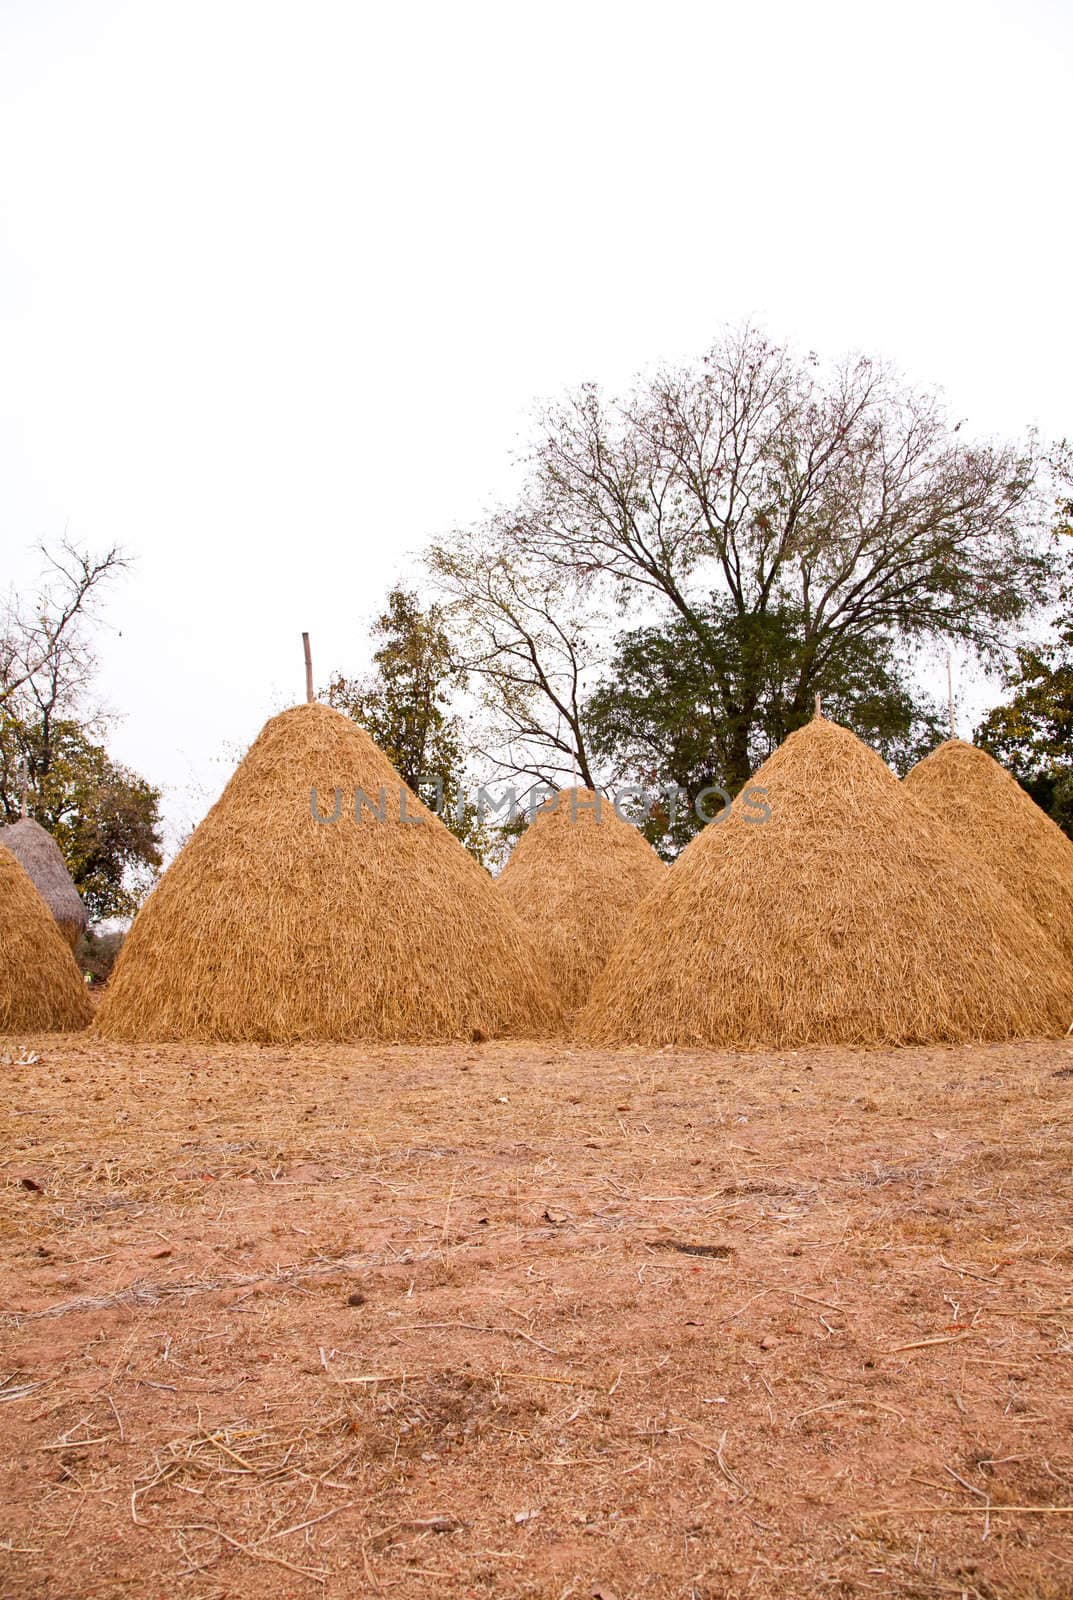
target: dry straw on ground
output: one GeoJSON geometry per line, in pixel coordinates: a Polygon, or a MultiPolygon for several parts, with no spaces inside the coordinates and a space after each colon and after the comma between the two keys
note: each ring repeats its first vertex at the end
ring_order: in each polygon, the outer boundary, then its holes
{"type": "Polygon", "coordinates": [[[54,837],[33,818],[26,817],[0,830],[0,845],[6,846],[20,863],[50,910],[72,950],[87,927],[87,913],[54,837]]]}
{"type": "Polygon", "coordinates": [[[1073,962],[1073,844],[1009,774],[986,752],[957,738],[946,741],[910,771],[904,782],[911,795],[935,814],[948,830],[969,846],[1055,941],[1068,960],[1073,962]]]}
{"type": "Polygon", "coordinates": [[[97,1019],[104,1036],[130,1040],[276,1041],[366,1039],[427,1040],[545,1032],[557,1025],[558,1009],[542,961],[520,922],[458,840],[414,797],[370,738],[348,718],[322,704],[293,707],[268,723],[211,810],[136,917],[97,1019]],[[354,816],[357,789],[377,807],[383,790],[384,821],[363,805],[360,820],[354,816]],[[315,787],[319,811],[330,817],[339,790],[339,821],[316,821],[310,799],[315,787]]]}
{"type": "Polygon", "coordinates": [[[25,871],[9,850],[0,845],[0,1035],[23,1031],[67,1032],[85,1027],[90,1019],[90,1007],[78,968],[50,912],[25,871]]]}
{"type": "Polygon", "coordinates": [[[611,801],[583,787],[564,790],[543,805],[518,843],[496,884],[541,944],[566,1013],[582,1007],[628,917],[667,871],[638,829],[618,816],[611,801]]]}
{"type": "Polygon", "coordinates": [[[726,822],[708,824],[641,907],[597,982],[580,1026],[584,1037],[599,1043],[770,1045],[915,1043],[999,1039],[1064,1032],[1073,1018],[1073,978],[1037,924],[982,863],[906,792],[877,755],[846,731],[819,717],[789,738],[755,776],[772,814],[767,822],[749,821],[759,813],[737,802],[726,822]]]}

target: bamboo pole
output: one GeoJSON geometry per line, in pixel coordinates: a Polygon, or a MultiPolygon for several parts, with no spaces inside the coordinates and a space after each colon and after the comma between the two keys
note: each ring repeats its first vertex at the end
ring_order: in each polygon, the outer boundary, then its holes
{"type": "Polygon", "coordinates": [[[305,665],[306,687],[306,702],[312,704],[314,700],[313,675],[309,632],[303,632],[302,635],[305,665]]]}
{"type": "Polygon", "coordinates": [[[954,696],[952,678],[952,667],[951,652],[947,651],[946,657],[948,688],[948,701],[949,735],[951,740],[956,739],[954,696]]]}

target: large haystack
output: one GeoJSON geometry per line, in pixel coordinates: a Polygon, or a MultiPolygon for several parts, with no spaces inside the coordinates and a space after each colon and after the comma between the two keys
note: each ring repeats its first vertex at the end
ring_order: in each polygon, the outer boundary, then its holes
{"type": "Polygon", "coordinates": [[[904,781],[908,791],[981,858],[1008,890],[1026,907],[1063,952],[1068,962],[1073,963],[1073,844],[1012,777],[986,752],[957,738],[946,741],[911,770],[904,781]]]}
{"type": "Polygon", "coordinates": [[[568,1014],[585,1004],[592,985],[629,917],[667,870],[637,829],[617,815],[611,801],[585,788],[571,788],[551,797],[538,811],[497,880],[497,886],[537,938],[549,962],[558,995],[568,1014]]]}
{"type": "Polygon", "coordinates": [[[50,910],[72,950],[85,930],[89,918],[55,839],[35,819],[27,817],[0,829],[0,845],[6,846],[20,863],[50,910]]]}
{"type": "Polygon", "coordinates": [[[879,758],[845,730],[819,718],[790,737],[755,775],[772,814],[767,821],[750,821],[757,811],[737,802],[726,822],[707,825],[643,904],[595,986],[579,1030],[593,1042],[735,1046],[863,1045],[997,1039],[1063,1032],[1073,1019],[1073,981],[1037,924],[980,862],[907,793],[879,758]]]}
{"type": "Polygon", "coordinates": [[[81,1029],[89,1023],[91,1012],[84,984],[71,953],[42,898],[13,854],[0,844],[0,1035],[18,1032],[66,1032],[81,1029]]]}
{"type": "Polygon", "coordinates": [[[108,1037],[131,1040],[279,1041],[364,1039],[430,1041],[483,1035],[541,1033],[556,1025],[558,1011],[543,964],[516,916],[456,838],[412,794],[368,736],[344,715],[318,703],[293,708],[269,721],[216,803],[154,890],[131,928],[99,1012],[99,1029],[108,1037]],[[338,791],[339,821],[316,821],[310,801],[315,787],[319,811],[332,816],[338,791]],[[360,789],[384,819],[363,804],[357,820],[354,799],[360,789]]]}

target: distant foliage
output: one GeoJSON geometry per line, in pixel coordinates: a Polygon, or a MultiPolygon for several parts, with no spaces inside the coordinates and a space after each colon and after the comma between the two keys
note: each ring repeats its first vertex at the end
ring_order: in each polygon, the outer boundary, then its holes
{"type": "Polygon", "coordinates": [[[1006,687],[1013,692],[1007,701],[992,711],[976,731],[976,740],[1014,774],[1034,800],[1073,838],[1073,525],[1073,500],[1065,503],[1058,535],[1071,543],[1065,561],[1065,575],[1060,587],[1054,639],[1052,643],[1019,650],[1006,687]]]}
{"type": "Polygon", "coordinates": [[[449,828],[482,863],[492,843],[466,794],[467,743],[462,721],[454,708],[455,697],[465,688],[465,675],[457,661],[440,606],[423,606],[415,593],[399,585],[388,594],[386,609],[373,624],[372,635],[378,642],[371,673],[357,679],[335,674],[326,693],[327,703],[346,714],[366,730],[412,790],[441,815],[449,828]]]}
{"type": "Polygon", "coordinates": [[[0,711],[0,801],[5,821],[16,821],[21,811],[23,781],[27,781],[28,810],[55,838],[92,921],[134,914],[162,863],[161,845],[160,790],[113,761],[88,729],[71,717],[26,723],[0,711]]]}
{"type": "Polygon", "coordinates": [[[93,633],[98,603],[107,585],[127,568],[126,558],[115,546],[96,556],[65,540],[56,551],[41,546],[42,575],[34,592],[11,595],[0,611],[0,820],[13,823],[21,814],[24,794],[28,812],[54,836],[91,919],[131,915],[137,909],[161,864],[160,790],[110,758],[103,741],[108,719],[89,709],[97,667],[93,633]]]}
{"type": "Polygon", "coordinates": [[[80,940],[75,951],[75,958],[80,971],[90,975],[95,985],[103,985],[110,976],[125,937],[123,932],[98,933],[91,929],[80,940]]]}
{"type": "MultiPolygon", "coordinates": [[[[761,664],[756,711],[750,722],[747,765],[753,771],[794,731],[810,719],[819,693],[825,714],[860,736],[901,775],[945,736],[939,707],[914,683],[908,659],[883,638],[865,638],[843,646],[839,660],[814,676],[814,699],[804,704],[795,689],[802,619],[791,606],[774,609],[764,616],[741,619],[725,603],[711,604],[692,619],[633,630],[618,637],[605,675],[589,698],[586,709],[594,757],[613,770],[636,774],[653,790],[674,788],[690,796],[726,785],[737,764],[738,729],[725,714],[720,690],[736,683],[739,700],[752,662],[761,664]]],[[[644,834],[666,859],[672,859],[703,824],[692,804],[657,803],[643,826],[644,834]]]]}

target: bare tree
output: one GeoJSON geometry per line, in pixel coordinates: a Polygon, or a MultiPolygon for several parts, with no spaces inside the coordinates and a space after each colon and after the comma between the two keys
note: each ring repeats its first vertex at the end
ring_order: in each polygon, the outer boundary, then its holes
{"type": "MultiPolygon", "coordinates": [[[[5,808],[10,814],[14,794],[20,806],[24,789],[36,790],[48,776],[53,760],[53,731],[57,722],[72,717],[80,708],[96,670],[96,658],[85,624],[91,619],[94,603],[104,583],[128,564],[116,546],[96,557],[65,540],[56,553],[41,545],[43,572],[37,590],[29,597],[11,592],[0,618],[0,789],[7,798],[5,808]]],[[[86,729],[93,731],[92,717],[86,729]]]]}
{"type": "Polygon", "coordinates": [[[98,589],[128,563],[117,546],[96,557],[64,540],[57,555],[42,545],[40,550],[46,570],[31,602],[11,593],[0,619],[0,708],[8,708],[18,696],[43,678],[42,692],[54,707],[61,695],[73,698],[86,685],[94,663],[80,625],[90,611],[98,589]]]}
{"type": "MultiPolygon", "coordinates": [[[[507,569],[523,571],[526,596],[536,596],[541,645],[561,627],[572,642],[582,640],[584,608],[604,603],[666,619],[689,631],[707,668],[710,709],[728,729],[726,782],[746,782],[771,671],[764,640],[777,630],[783,657],[792,639],[792,660],[780,660],[780,716],[787,731],[808,715],[815,692],[839,677],[840,662],[875,646],[908,651],[952,639],[988,657],[1046,597],[1052,565],[1046,545],[1041,452],[1035,443],[969,443],[934,394],[907,389],[890,369],[862,357],[826,370],[746,329],[718,342],[697,367],[659,371],[623,399],[607,399],[592,385],[543,411],[528,482],[518,505],[496,522],[507,569]]],[[[525,716],[554,751],[565,723],[575,744],[586,747],[584,708],[562,695],[570,676],[538,671],[513,601],[501,598],[502,573],[460,562],[455,571],[458,610],[473,619],[495,610],[513,632],[491,635],[491,652],[524,661],[519,685],[504,676],[487,678],[508,723],[519,718],[505,691],[523,692],[525,716]]],[[[435,557],[442,573],[451,547],[435,557]]]]}
{"type": "Polygon", "coordinates": [[[477,686],[488,721],[485,740],[477,742],[476,752],[501,771],[530,777],[538,783],[550,779],[594,785],[594,772],[584,730],[583,701],[596,656],[597,619],[582,610],[571,577],[514,549],[509,527],[496,522],[432,547],[426,561],[453,628],[461,667],[477,686]]]}

